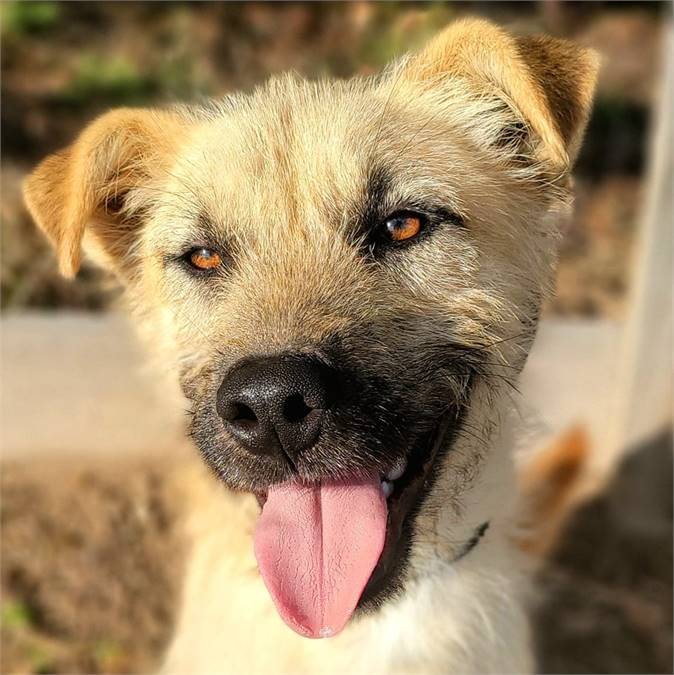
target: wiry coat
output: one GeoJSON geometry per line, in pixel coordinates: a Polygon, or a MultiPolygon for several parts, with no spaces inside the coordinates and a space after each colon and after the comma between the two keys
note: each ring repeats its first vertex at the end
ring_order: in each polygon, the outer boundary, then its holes
{"type": "Polygon", "coordinates": [[[451,404],[461,419],[449,446],[441,449],[410,527],[408,551],[389,594],[334,639],[314,643],[290,633],[277,616],[256,571],[250,539],[256,508],[250,498],[234,496],[207,479],[194,477],[192,534],[195,542],[178,629],[164,668],[168,672],[525,672],[533,669],[520,589],[528,564],[513,541],[518,516],[511,391],[534,337],[540,306],[551,285],[559,223],[570,207],[569,174],[587,119],[597,65],[594,54],[559,40],[513,37],[483,21],[454,23],[420,53],[401,60],[376,79],[312,83],[286,75],[251,93],[199,108],[114,111],[94,122],[69,149],[44,161],[27,181],[26,197],[34,217],[56,245],[64,273],[77,270],[82,237],[93,255],[121,277],[159,363],[178,376],[193,409],[192,433],[205,460],[228,486],[246,491],[284,478],[278,467],[244,453],[218,426],[212,401],[224,371],[248,355],[311,350],[346,364],[359,384],[359,398],[301,466],[304,477],[344,476],[364,466],[382,471],[451,404]],[[405,249],[382,251],[372,239],[378,221],[402,206],[429,213],[429,233],[405,249]],[[202,241],[226,251],[227,265],[208,281],[185,274],[181,253],[202,241]],[[477,547],[461,556],[475,532],[486,521],[490,527],[477,547]]]}

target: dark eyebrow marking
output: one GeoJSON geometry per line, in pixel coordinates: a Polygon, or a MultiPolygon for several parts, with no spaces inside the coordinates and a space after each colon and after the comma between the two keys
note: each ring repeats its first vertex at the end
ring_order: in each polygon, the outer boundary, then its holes
{"type": "Polygon", "coordinates": [[[203,210],[199,212],[196,220],[197,230],[207,238],[215,243],[222,238],[222,234],[218,230],[213,221],[207,213],[203,210]]]}
{"type": "Polygon", "coordinates": [[[386,245],[377,239],[377,230],[387,216],[396,211],[414,211],[424,216],[426,220],[425,228],[420,237],[408,243],[396,244],[394,248],[406,247],[422,240],[443,223],[452,223],[459,227],[463,227],[463,219],[459,214],[443,205],[420,199],[402,201],[396,194],[391,174],[380,166],[375,166],[368,175],[360,203],[357,207],[355,225],[352,237],[354,242],[358,245],[370,256],[374,255],[377,248],[391,248],[389,241],[386,245]]]}
{"type": "Polygon", "coordinates": [[[200,210],[190,230],[190,241],[196,245],[215,248],[223,255],[230,257],[234,256],[236,248],[236,242],[226,230],[224,226],[220,225],[210,216],[206,210],[200,210]]]}
{"type": "Polygon", "coordinates": [[[354,233],[354,239],[359,240],[369,234],[386,214],[392,190],[392,180],[389,173],[380,166],[376,166],[369,172],[360,202],[357,206],[354,233]]]}
{"type": "Polygon", "coordinates": [[[216,250],[228,268],[232,266],[236,257],[236,246],[230,237],[214,221],[205,210],[200,210],[180,238],[181,240],[174,245],[173,250],[167,252],[163,257],[165,264],[179,260],[187,253],[196,248],[207,248],[216,250]]]}

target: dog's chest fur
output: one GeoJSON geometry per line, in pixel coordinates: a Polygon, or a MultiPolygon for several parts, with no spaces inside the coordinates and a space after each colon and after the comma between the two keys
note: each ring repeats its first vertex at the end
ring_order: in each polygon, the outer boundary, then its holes
{"type": "MultiPolygon", "coordinates": [[[[188,486],[187,498],[193,515],[188,525],[193,544],[184,590],[182,611],[161,672],[168,673],[443,673],[532,672],[533,666],[523,599],[526,593],[523,556],[510,542],[515,506],[512,502],[512,456],[507,435],[501,432],[496,442],[504,445],[490,457],[479,479],[469,491],[464,515],[455,525],[450,517],[439,518],[432,529],[436,532],[417,561],[411,560],[419,573],[400,598],[388,602],[380,612],[358,618],[339,636],[326,640],[308,640],[291,632],[279,617],[257,571],[252,544],[252,535],[259,509],[253,498],[236,495],[223,489],[198,467],[187,479],[181,469],[181,484],[188,486]],[[485,537],[459,561],[445,561],[436,550],[456,541],[468,541],[479,522],[491,522],[485,537]]],[[[436,486],[433,496],[442,494],[442,486],[436,486]]]]}

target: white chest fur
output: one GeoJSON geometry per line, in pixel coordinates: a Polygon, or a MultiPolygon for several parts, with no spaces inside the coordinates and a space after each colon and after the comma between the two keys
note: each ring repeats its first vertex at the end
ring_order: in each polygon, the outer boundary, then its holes
{"type": "MultiPolygon", "coordinates": [[[[193,478],[187,481],[195,515],[190,527],[194,543],[188,567],[181,614],[162,671],[166,673],[263,673],[482,673],[529,672],[533,669],[526,618],[522,605],[523,566],[518,553],[508,542],[508,519],[496,510],[497,494],[484,495],[485,483],[475,487],[486,499],[474,499],[461,531],[452,533],[463,541],[489,509],[495,514],[488,532],[467,556],[451,564],[435,557],[416,565],[420,577],[400,599],[388,602],[381,611],[354,621],[340,636],[326,640],[309,640],[296,635],[282,623],[259,576],[253,555],[251,538],[258,507],[252,498],[237,496],[222,490],[195,468],[193,478]]],[[[502,461],[493,460],[483,474],[486,481],[495,470],[503,477],[502,461]]]]}

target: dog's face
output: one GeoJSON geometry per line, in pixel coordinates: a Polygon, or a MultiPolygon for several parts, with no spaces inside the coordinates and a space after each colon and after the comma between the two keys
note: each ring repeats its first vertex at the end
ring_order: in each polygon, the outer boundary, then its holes
{"type": "MultiPolygon", "coordinates": [[[[94,123],[70,149],[45,161],[27,182],[27,198],[35,218],[57,244],[65,271],[76,268],[83,232],[95,253],[125,281],[138,312],[174,365],[192,409],[192,438],[215,474],[232,488],[253,492],[275,518],[292,502],[302,516],[301,485],[315,497],[323,484],[338,492],[335,518],[348,527],[341,490],[363,490],[350,504],[365,504],[384,525],[380,543],[354,594],[361,605],[380,600],[405,581],[406,563],[439,507],[428,498],[439,482],[459,513],[461,496],[487,459],[483,441],[501,401],[524,362],[551,274],[558,220],[568,202],[567,176],[585,124],[596,70],[593,56],[566,43],[537,39],[515,40],[487,23],[468,22],[452,26],[421,53],[399,63],[377,79],[313,84],[291,76],[277,79],[251,94],[199,109],[113,112],[94,123]],[[378,504],[371,485],[383,493],[378,504]]],[[[260,545],[261,564],[278,550],[260,545]]]]}

